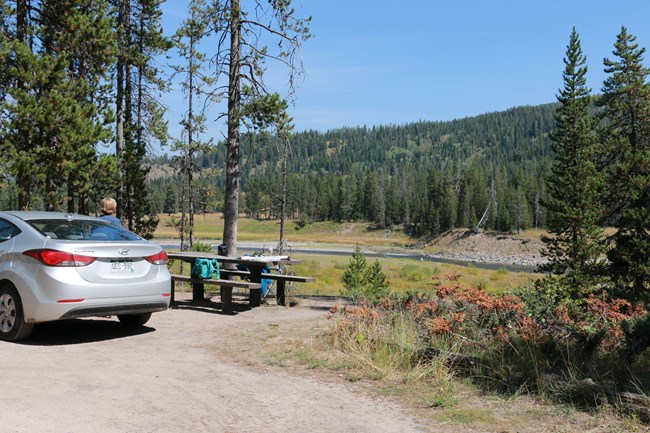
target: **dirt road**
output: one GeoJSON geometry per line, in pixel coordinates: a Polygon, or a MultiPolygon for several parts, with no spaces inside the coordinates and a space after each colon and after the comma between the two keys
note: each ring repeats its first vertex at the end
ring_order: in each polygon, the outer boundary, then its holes
{"type": "Polygon", "coordinates": [[[5,390],[0,397],[4,432],[82,432],[86,433],[121,432],[407,432],[423,431],[421,427],[397,406],[385,401],[371,398],[345,383],[329,383],[285,369],[260,366],[259,362],[242,363],[242,353],[256,353],[246,346],[256,343],[245,330],[268,327],[290,331],[324,316],[324,310],[306,307],[298,308],[263,307],[230,316],[222,315],[211,309],[181,308],[155,314],[147,325],[138,331],[124,330],[115,319],[80,320],[40,325],[31,339],[22,344],[0,342],[2,363],[5,367],[5,390]]]}

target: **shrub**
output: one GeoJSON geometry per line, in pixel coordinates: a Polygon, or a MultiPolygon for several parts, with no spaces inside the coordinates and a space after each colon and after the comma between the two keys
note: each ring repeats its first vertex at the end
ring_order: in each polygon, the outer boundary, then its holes
{"type": "Polygon", "coordinates": [[[193,244],[191,251],[212,253],[213,249],[211,245],[203,242],[198,241],[193,244]]]}
{"type": "Polygon", "coordinates": [[[299,220],[295,221],[295,230],[298,231],[306,227],[309,223],[309,221],[305,215],[301,216],[299,220]]]}
{"type": "Polygon", "coordinates": [[[404,279],[408,281],[415,282],[424,281],[427,277],[428,271],[417,264],[409,263],[401,268],[399,272],[399,276],[404,279]]]}
{"type": "MultiPolygon", "coordinates": [[[[426,296],[416,293],[389,296],[364,305],[354,313],[354,327],[358,326],[359,313],[367,327],[380,326],[398,314],[409,319],[418,336],[418,345],[429,348],[437,353],[452,353],[450,357],[459,369],[465,369],[473,378],[488,378],[489,384],[504,384],[514,391],[521,387],[538,392],[555,391],[559,387],[550,387],[550,377],[570,378],[576,381],[589,378],[604,383],[629,384],[630,366],[650,346],[650,317],[644,309],[619,299],[610,299],[603,294],[576,300],[554,280],[543,281],[509,294],[491,294],[479,287],[466,287],[457,282],[457,276],[452,274],[436,280],[437,285],[434,291],[426,296]]],[[[349,316],[336,325],[343,328],[352,323],[349,316]]],[[[365,332],[357,344],[371,340],[365,332]]]]}

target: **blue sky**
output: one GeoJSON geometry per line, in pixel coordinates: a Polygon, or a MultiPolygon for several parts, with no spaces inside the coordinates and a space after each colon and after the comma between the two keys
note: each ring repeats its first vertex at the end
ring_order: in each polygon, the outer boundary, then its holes
{"type": "MultiPolygon", "coordinates": [[[[554,102],[556,93],[562,85],[563,59],[571,30],[576,26],[589,67],[588,83],[595,93],[600,92],[604,78],[603,58],[612,56],[613,44],[623,24],[641,46],[650,49],[650,0],[418,0],[401,2],[377,0],[293,0],[298,16],[312,16],[312,38],[303,44],[303,57],[306,73],[297,90],[295,104],[289,109],[297,131],[313,129],[322,131],[344,127],[403,124],[420,120],[434,121],[447,120],[507,109],[516,106],[554,102]]],[[[163,7],[166,32],[170,35],[185,13],[186,1],[168,0],[163,7]]],[[[179,96],[175,93],[164,98],[170,106],[170,129],[174,132],[179,114],[179,96]]],[[[271,81],[278,82],[272,90],[286,93],[281,67],[269,63],[271,81]]],[[[220,121],[211,125],[212,133],[223,128],[220,121]]],[[[650,67],[650,57],[646,54],[646,66],[650,67]]],[[[220,111],[215,109],[211,122],[220,111]]]]}

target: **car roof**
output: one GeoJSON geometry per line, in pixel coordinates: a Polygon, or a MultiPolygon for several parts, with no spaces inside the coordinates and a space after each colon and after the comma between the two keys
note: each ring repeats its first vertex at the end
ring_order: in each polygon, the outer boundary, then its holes
{"type": "Polygon", "coordinates": [[[33,211],[3,211],[5,212],[0,212],[0,216],[7,214],[16,217],[25,221],[29,220],[46,219],[78,220],[82,220],[95,219],[95,218],[83,215],[61,212],[33,211]]]}

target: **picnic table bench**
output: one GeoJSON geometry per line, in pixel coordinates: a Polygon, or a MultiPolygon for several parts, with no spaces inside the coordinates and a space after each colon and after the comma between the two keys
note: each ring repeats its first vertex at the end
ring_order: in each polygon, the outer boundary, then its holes
{"type": "MultiPolygon", "coordinates": [[[[285,305],[285,301],[286,283],[289,282],[304,283],[315,282],[316,281],[315,277],[288,275],[273,273],[262,273],[259,278],[276,281],[277,285],[275,289],[276,300],[278,305],[285,305]]],[[[237,270],[221,269],[221,275],[232,276],[237,276],[245,278],[251,278],[251,271],[237,270]]]]}
{"type": "Polygon", "coordinates": [[[222,304],[222,310],[225,312],[230,312],[232,308],[232,296],[233,288],[243,288],[251,290],[261,290],[261,283],[255,283],[244,281],[221,279],[201,279],[183,275],[171,274],[171,294],[170,305],[173,305],[175,301],[175,282],[186,282],[192,284],[193,292],[193,300],[202,300],[204,296],[204,285],[211,285],[220,286],[220,293],[222,304]]]}
{"type": "Polygon", "coordinates": [[[226,279],[198,279],[187,276],[174,274],[170,277],[172,281],[171,302],[174,303],[174,282],[188,282],[192,284],[193,290],[193,300],[202,300],[204,295],[204,284],[221,286],[221,293],[222,307],[224,311],[230,311],[232,302],[232,291],[233,287],[249,289],[249,306],[254,307],[261,305],[262,293],[262,278],[277,281],[276,296],[278,305],[285,305],[286,282],[315,282],[315,277],[309,277],[264,273],[265,268],[301,263],[299,260],[291,259],[287,256],[244,256],[238,257],[224,256],[212,253],[194,252],[169,252],[167,256],[171,259],[178,259],[191,263],[198,258],[208,258],[217,259],[221,266],[220,277],[230,277],[226,279]],[[223,265],[239,266],[241,269],[229,269],[223,265]],[[249,281],[232,279],[236,277],[244,278],[249,281]]]}

